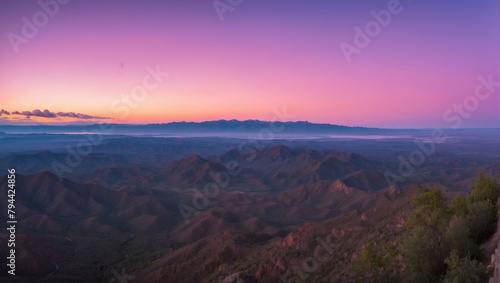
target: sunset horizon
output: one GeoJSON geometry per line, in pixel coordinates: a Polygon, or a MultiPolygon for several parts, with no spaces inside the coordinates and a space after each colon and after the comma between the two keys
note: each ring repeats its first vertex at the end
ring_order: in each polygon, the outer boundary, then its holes
{"type": "Polygon", "coordinates": [[[230,7],[209,2],[185,4],[159,1],[107,3],[53,0],[39,3],[2,1],[0,34],[6,35],[0,43],[0,108],[8,112],[29,113],[36,110],[73,115],[45,117],[31,115],[0,115],[0,123],[60,123],[80,121],[86,123],[94,116],[120,123],[144,124],[186,120],[196,122],[223,119],[271,119],[275,108],[285,108],[299,120],[355,126],[391,128],[423,128],[450,127],[458,115],[463,121],[462,127],[500,127],[500,98],[498,87],[500,79],[500,28],[497,21],[499,1],[439,3],[428,1],[361,1],[359,5],[350,5],[346,2],[318,2],[313,5],[296,1],[289,2],[286,10],[276,3],[240,1],[241,5],[230,7]],[[484,15],[479,21],[473,16],[475,12],[484,15]],[[421,17],[426,17],[426,24],[420,22],[421,17]]]}
{"type": "MultiPolygon", "coordinates": [[[[256,121],[268,123],[275,122],[282,122],[274,119],[269,119],[265,120],[261,119],[224,119],[202,120],[174,120],[162,122],[155,122],[133,123],[125,121],[115,121],[111,119],[99,120],[82,120],[76,119],[72,121],[61,121],[55,122],[51,121],[47,118],[48,119],[40,119],[40,121],[26,121],[20,122],[0,121],[0,126],[84,126],[82,127],[101,124],[118,125],[129,125],[133,126],[150,125],[163,125],[177,123],[193,123],[197,124],[218,122],[225,121],[234,121],[242,123],[249,121],[256,121]],[[49,120],[49,121],[43,123],[43,120],[49,120]]],[[[351,125],[319,121],[297,120],[286,120],[287,123],[304,123],[320,125],[328,125],[345,127],[358,128],[380,129],[395,130],[417,130],[440,129],[444,129],[448,130],[453,129],[462,129],[466,130],[473,129],[500,129],[500,126],[492,127],[485,126],[471,127],[453,127],[453,125],[449,125],[448,127],[383,127],[360,125],[351,125]]],[[[39,117],[34,118],[29,119],[34,120],[39,117]]]]}

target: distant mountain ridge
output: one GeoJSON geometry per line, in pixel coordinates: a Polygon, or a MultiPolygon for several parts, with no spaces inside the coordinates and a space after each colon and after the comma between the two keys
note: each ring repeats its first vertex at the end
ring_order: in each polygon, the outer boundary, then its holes
{"type": "Polygon", "coordinates": [[[133,124],[105,124],[83,125],[41,125],[29,126],[7,125],[0,125],[0,131],[9,132],[23,132],[42,133],[46,132],[57,133],[80,132],[88,131],[87,132],[99,130],[102,125],[114,128],[113,132],[120,133],[138,132],[139,133],[155,132],[174,133],[197,132],[219,133],[228,132],[259,132],[260,130],[267,129],[276,132],[286,131],[288,133],[332,133],[358,131],[375,131],[382,130],[377,128],[355,127],[344,126],[324,123],[312,123],[305,121],[288,122],[272,121],[250,120],[238,121],[240,120],[219,120],[200,122],[175,122],[156,124],[147,124],[143,125],[133,124]]]}
{"type": "Polygon", "coordinates": [[[200,122],[174,122],[162,124],[149,124],[144,126],[151,128],[179,130],[214,131],[240,131],[245,132],[266,129],[277,131],[281,129],[294,132],[296,131],[303,132],[325,132],[343,130],[350,130],[371,129],[364,127],[353,127],[323,123],[312,123],[305,121],[288,122],[272,121],[248,120],[241,121],[232,119],[234,120],[220,120],[200,122]]]}

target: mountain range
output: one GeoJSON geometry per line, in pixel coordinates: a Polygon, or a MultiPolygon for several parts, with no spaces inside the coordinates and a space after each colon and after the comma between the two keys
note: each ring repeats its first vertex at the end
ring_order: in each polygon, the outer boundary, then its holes
{"type": "Polygon", "coordinates": [[[132,133],[169,133],[173,134],[180,133],[204,132],[225,133],[256,133],[264,129],[268,131],[279,132],[286,130],[287,133],[326,133],[353,132],[357,131],[372,132],[381,131],[381,129],[361,127],[353,127],[322,123],[312,123],[305,121],[291,122],[271,121],[249,120],[242,121],[236,120],[215,120],[217,121],[195,122],[174,122],[159,124],[147,124],[143,125],[125,124],[105,124],[83,125],[44,125],[26,126],[0,125],[0,131],[7,133],[59,133],[82,132],[102,132],[104,127],[106,129],[112,129],[108,132],[115,134],[132,133]]]}
{"type": "MultiPolygon", "coordinates": [[[[414,206],[410,199],[430,186],[438,186],[450,198],[467,193],[480,172],[492,177],[500,171],[498,154],[492,146],[477,147],[473,144],[452,145],[430,157],[427,165],[419,168],[401,184],[389,185],[384,175],[388,171],[397,172],[399,150],[411,146],[403,141],[362,141],[359,146],[372,146],[366,154],[341,150],[356,143],[348,141],[278,141],[249,148],[240,148],[241,140],[210,138],[146,138],[127,137],[107,139],[93,148],[71,172],[63,176],[57,176],[52,162],[65,163],[68,154],[59,150],[10,153],[0,157],[0,167],[17,169],[16,214],[18,221],[19,278],[36,278],[58,282],[96,282],[113,280],[113,270],[123,267],[136,277],[138,282],[154,282],[168,279],[177,282],[234,282],[277,282],[283,277],[304,276],[303,263],[321,242],[330,239],[333,252],[317,271],[308,274],[308,283],[320,280],[339,281],[352,279],[351,261],[359,255],[362,243],[392,240],[405,233],[403,227],[414,206]],[[208,184],[217,184],[218,191],[213,186],[206,190],[208,184]],[[381,143],[387,150],[379,151],[381,143]]],[[[7,207],[7,195],[1,194],[1,206],[7,207]]],[[[8,234],[0,232],[0,241],[5,241],[8,234]]],[[[6,223],[6,214],[1,214],[0,221],[6,223]]],[[[0,183],[7,183],[7,176],[2,176],[0,183]]],[[[1,245],[0,250],[6,252],[6,245],[1,245]]]]}

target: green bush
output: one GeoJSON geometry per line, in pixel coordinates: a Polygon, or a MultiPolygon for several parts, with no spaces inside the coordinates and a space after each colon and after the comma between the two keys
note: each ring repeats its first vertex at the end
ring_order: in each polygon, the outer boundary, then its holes
{"type": "Polygon", "coordinates": [[[455,283],[468,282],[485,282],[489,276],[487,270],[480,262],[482,255],[479,246],[493,235],[497,227],[497,202],[500,195],[500,187],[496,180],[479,174],[475,184],[466,198],[459,196],[452,200],[450,207],[446,207],[446,198],[438,188],[433,188],[413,198],[416,208],[410,216],[406,226],[410,236],[401,239],[401,247],[405,269],[405,282],[451,282],[455,283]]]}
{"type": "Polygon", "coordinates": [[[472,189],[472,192],[467,195],[467,200],[469,203],[483,201],[488,201],[496,210],[497,206],[497,201],[500,196],[500,189],[499,185],[495,179],[483,176],[483,174],[479,174],[475,184],[472,189]]]}
{"type": "Polygon", "coordinates": [[[487,268],[481,263],[476,260],[472,260],[468,257],[460,257],[458,250],[453,250],[450,255],[445,261],[449,268],[444,281],[446,283],[477,283],[488,282],[490,277],[488,273],[487,268]]]}

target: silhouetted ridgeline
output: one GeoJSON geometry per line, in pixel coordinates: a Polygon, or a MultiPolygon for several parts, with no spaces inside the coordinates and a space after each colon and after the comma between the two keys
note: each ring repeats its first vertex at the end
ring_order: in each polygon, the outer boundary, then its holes
{"type": "MultiPolygon", "coordinates": [[[[174,133],[197,132],[217,133],[232,132],[240,132],[244,133],[251,132],[258,132],[265,129],[275,132],[281,132],[286,130],[287,133],[351,133],[358,132],[367,133],[380,131],[382,129],[361,127],[352,127],[329,124],[324,124],[312,123],[304,121],[292,122],[275,122],[255,120],[237,121],[239,120],[220,120],[216,121],[196,122],[175,122],[160,124],[148,124],[144,125],[130,124],[102,124],[108,127],[114,127],[113,133],[174,133]]],[[[69,125],[57,126],[47,125],[25,126],[18,126],[6,125],[0,126],[0,130],[9,133],[56,133],[87,132],[100,130],[102,126],[98,124],[92,125],[69,125]]]]}

